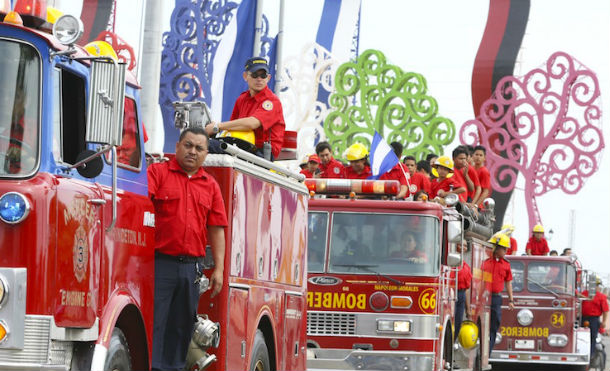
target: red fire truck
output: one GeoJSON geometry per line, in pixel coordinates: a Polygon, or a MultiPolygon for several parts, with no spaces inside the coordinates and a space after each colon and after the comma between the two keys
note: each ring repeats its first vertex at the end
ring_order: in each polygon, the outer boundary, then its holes
{"type": "Polygon", "coordinates": [[[395,195],[398,187],[395,181],[325,179],[309,180],[305,182],[313,194],[335,194],[324,199],[316,196],[309,201],[307,324],[308,342],[308,369],[381,370],[443,370],[455,364],[461,368],[487,368],[489,317],[484,307],[490,296],[480,267],[490,252],[485,241],[491,234],[492,212],[488,210],[481,212],[479,223],[463,208],[464,214],[453,207],[445,207],[436,203],[361,198],[377,195],[395,195]],[[471,319],[477,326],[480,339],[469,350],[454,342],[458,334],[453,334],[456,281],[452,275],[460,266],[464,258],[474,271],[471,292],[471,319]],[[463,257],[455,251],[457,242],[469,248],[463,257]],[[351,194],[349,198],[340,198],[336,194],[351,194]]]}
{"type": "Polygon", "coordinates": [[[507,310],[507,295],[503,295],[503,307],[501,325],[490,360],[495,363],[519,363],[564,364],[586,369],[589,363],[590,341],[589,329],[580,326],[580,300],[576,295],[577,291],[582,292],[581,284],[582,278],[580,263],[573,257],[533,256],[508,256],[513,276],[513,291],[515,309],[511,311],[507,310]]]}
{"type": "MultiPolygon", "coordinates": [[[[33,12],[7,16],[6,1],[0,5],[0,88],[0,370],[144,370],[150,368],[152,333],[154,281],[154,209],[148,197],[142,121],[139,112],[139,87],[124,65],[108,57],[89,55],[87,49],[74,44],[81,31],[77,19],[68,15],[57,19],[52,30],[39,7],[20,7],[33,12]]],[[[307,189],[298,179],[276,165],[233,149],[233,155],[209,155],[205,165],[221,186],[229,222],[226,232],[225,285],[220,295],[209,301],[209,292],[202,295],[199,309],[202,314],[194,334],[189,369],[210,369],[305,370],[305,344],[307,189]]],[[[91,49],[110,47],[99,43],[91,49]]]]}

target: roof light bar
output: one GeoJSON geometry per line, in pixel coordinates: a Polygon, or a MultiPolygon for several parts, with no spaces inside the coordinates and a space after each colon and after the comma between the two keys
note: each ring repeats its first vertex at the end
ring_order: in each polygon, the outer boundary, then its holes
{"type": "Polygon", "coordinates": [[[399,189],[399,182],[395,180],[371,180],[349,179],[306,179],[305,184],[310,191],[316,194],[337,194],[348,195],[353,192],[353,193],[363,195],[375,195],[379,196],[386,195],[391,196],[397,194],[399,189]]]}

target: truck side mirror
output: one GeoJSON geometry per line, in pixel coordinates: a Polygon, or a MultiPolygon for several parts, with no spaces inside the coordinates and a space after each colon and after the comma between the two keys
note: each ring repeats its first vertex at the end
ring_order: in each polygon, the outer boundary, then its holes
{"type": "Polygon", "coordinates": [[[462,225],[461,221],[455,220],[453,221],[449,221],[447,224],[447,238],[448,242],[453,243],[461,243],[462,235],[462,225]]]}
{"type": "MultiPolygon", "coordinates": [[[[86,178],[94,178],[98,176],[102,172],[104,164],[102,158],[99,156],[95,156],[97,157],[92,158],[82,165],[77,167],[77,170],[80,175],[86,178]]],[[[78,154],[76,161],[77,163],[93,155],[97,154],[97,152],[92,150],[86,150],[78,154]]]]}
{"type": "Polygon", "coordinates": [[[86,141],[92,143],[109,144],[113,146],[119,146],[122,144],[123,118],[126,72],[126,64],[108,60],[100,59],[95,59],[91,61],[91,82],[89,88],[89,102],[87,118],[86,137],[86,141]]]}
{"type": "Polygon", "coordinates": [[[450,252],[447,256],[447,265],[451,267],[458,267],[461,265],[462,261],[461,254],[456,252],[450,252]]]}

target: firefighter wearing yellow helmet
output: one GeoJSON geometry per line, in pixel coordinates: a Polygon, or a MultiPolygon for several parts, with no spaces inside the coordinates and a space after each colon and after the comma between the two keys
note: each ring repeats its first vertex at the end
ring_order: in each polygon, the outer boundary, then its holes
{"type": "Polygon", "coordinates": [[[456,178],[450,176],[454,169],[454,164],[452,159],[447,156],[440,156],[435,161],[433,166],[437,171],[438,177],[431,181],[431,187],[430,199],[434,199],[438,196],[440,200],[450,193],[453,193],[459,196],[461,194],[466,192],[466,188],[456,181],[456,178]]]}
{"type": "Polygon", "coordinates": [[[491,304],[490,339],[489,355],[495,344],[496,334],[500,326],[501,316],[501,309],[503,300],[502,291],[506,288],[509,310],[514,309],[512,283],[513,278],[510,264],[504,258],[511,239],[505,234],[501,233],[497,233],[488,240],[493,246],[492,256],[483,262],[482,268],[484,272],[484,277],[491,278],[491,290],[492,295],[491,304]]]}
{"type": "Polygon", "coordinates": [[[368,161],[368,149],[362,143],[354,143],[344,151],[344,156],[347,161],[349,161],[349,165],[343,169],[344,173],[342,178],[349,179],[368,179],[371,175],[371,170],[368,161]]]}
{"type": "Polygon", "coordinates": [[[500,232],[506,234],[510,239],[510,244],[507,250],[507,255],[516,255],[518,247],[516,239],[512,237],[512,233],[514,232],[515,228],[515,226],[511,224],[505,224],[501,227],[500,232]]]}
{"type": "Polygon", "coordinates": [[[532,230],[532,235],[528,241],[526,247],[526,251],[527,255],[537,255],[541,256],[544,255],[548,255],[550,250],[547,241],[544,236],[544,227],[540,224],[536,224],[532,230]]]}

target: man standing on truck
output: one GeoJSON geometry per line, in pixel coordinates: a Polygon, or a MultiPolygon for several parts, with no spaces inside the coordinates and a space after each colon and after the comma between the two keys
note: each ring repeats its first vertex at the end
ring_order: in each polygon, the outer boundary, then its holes
{"type": "Polygon", "coordinates": [[[496,234],[490,238],[489,242],[493,243],[493,252],[491,257],[484,261],[482,267],[484,274],[484,278],[487,282],[489,276],[491,279],[491,290],[492,295],[491,302],[490,341],[489,354],[491,355],[495,342],[497,332],[500,326],[501,320],[502,292],[505,287],[508,294],[510,310],[514,309],[514,305],[512,285],[512,273],[510,264],[504,258],[510,243],[509,237],[504,234],[496,234]]]}
{"type": "Polygon", "coordinates": [[[212,297],[219,293],[222,287],[223,280],[225,245],[224,228],[228,225],[219,184],[203,169],[202,165],[207,155],[209,139],[203,128],[187,128],[181,134],[177,144],[175,158],[166,162],[152,164],[148,169],[149,196],[154,203],[156,224],[155,237],[155,283],[152,370],[180,370],[184,369],[188,346],[192,336],[199,299],[199,279],[202,269],[200,265],[208,241],[212,248],[215,268],[210,278],[212,297]]]}
{"type": "MultiPolygon", "coordinates": [[[[236,131],[240,132],[253,130],[255,135],[256,155],[266,158],[264,147],[270,148],[271,152],[269,160],[273,160],[279,156],[283,143],[285,128],[282,105],[279,99],[267,85],[271,77],[269,67],[265,58],[259,57],[247,59],[242,77],[248,85],[248,90],[244,91],[236,100],[230,120],[226,122],[211,122],[205,128],[208,135],[213,135],[225,130],[229,132],[236,131]]],[[[211,153],[221,153],[218,142],[213,139],[210,149],[211,153]]]]}
{"type": "MultiPolygon", "coordinates": [[[[601,281],[598,277],[596,280],[596,291],[592,300],[584,300],[582,303],[582,322],[588,321],[590,330],[590,357],[593,358],[594,353],[596,350],[596,343],[597,335],[600,330],[604,331],[608,315],[609,307],[606,295],[602,293],[601,281]],[[602,319],[600,323],[600,316],[602,316],[602,319]]],[[[585,298],[589,296],[587,289],[582,293],[585,298]]]]}

